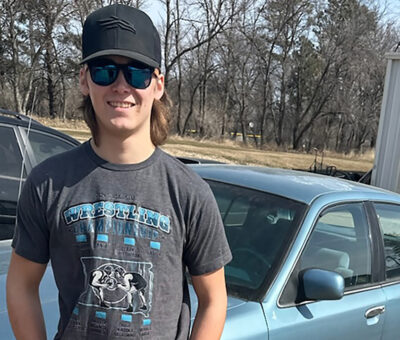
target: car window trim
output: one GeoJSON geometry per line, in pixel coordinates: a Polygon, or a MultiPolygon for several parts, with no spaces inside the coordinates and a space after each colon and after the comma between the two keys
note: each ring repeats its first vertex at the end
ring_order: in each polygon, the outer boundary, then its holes
{"type": "Polygon", "coordinates": [[[26,174],[28,175],[32,169],[34,165],[32,157],[32,153],[30,149],[30,145],[28,140],[27,140],[25,131],[23,131],[24,127],[18,126],[15,127],[15,132],[22,157],[25,170],[26,174]]]}
{"type": "Polygon", "coordinates": [[[373,271],[372,274],[374,279],[378,282],[385,282],[386,278],[384,248],[384,244],[382,232],[381,233],[379,222],[375,208],[373,202],[369,201],[365,201],[365,205],[370,226],[371,239],[372,255],[373,255],[372,262],[372,267],[373,271]]]}
{"type": "MultiPolygon", "coordinates": [[[[0,174],[0,178],[9,180],[13,180],[20,181],[20,175],[16,176],[14,176],[4,175],[0,174]]],[[[22,182],[24,182],[26,179],[27,178],[22,178],[22,182]]]]}
{"type": "MultiPolygon", "coordinates": [[[[360,288],[356,289],[347,291],[344,292],[343,296],[345,296],[359,293],[383,288],[381,283],[374,283],[374,285],[368,285],[370,284],[357,286],[360,288]]],[[[296,304],[296,303],[285,305],[280,304],[278,299],[278,301],[277,306],[282,309],[297,307],[323,301],[329,301],[327,300],[315,300],[303,301],[299,303],[296,304]]]]}
{"type": "Polygon", "coordinates": [[[395,279],[387,281],[381,283],[381,286],[384,287],[395,285],[400,283],[400,278],[395,278],[395,279]]]}
{"type": "MultiPolygon", "coordinates": [[[[291,277],[306,246],[316,226],[316,224],[319,219],[326,210],[338,206],[350,204],[362,204],[364,208],[367,220],[368,226],[368,234],[372,233],[371,232],[371,226],[368,219],[365,204],[368,200],[356,200],[352,199],[354,200],[336,202],[327,204],[322,207],[318,212],[308,233],[300,251],[297,256],[291,268],[289,273],[286,278],[285,282],[280,291],[278,295],[276,303],[279,308],[290,308],[312,303],[319,302],[317,301],[303,301],[299,303],[292,303],[284,305],[280,302],[284,291],[289,282],[290,278],[291,277]]],[[[365,291],[376,289],[381,287],[382,282],[373,282],[367,284],[358,286],[353,289],[344,291],[344,296],[360,292],[365,291]]],[[[372,251],[372,247],[371,240],[369,240],[371,247],[370,252],[372,251]]],[[[371,281],[372,279],[372,267],[371,270],[371,281]]],[[[371,254],[371,260],[373,255],[371,254]]],[[[372,266],[372,260],[371,262],[371,268],[372,266]]]]}
{"type": "Polygon", "coordinates": [[[385,254],[384,251],[384,236],[380,227],[379,221],[377,215],[378,215],[375,208],[375,204],[383,204],[396,206],[400,209],[400,202],[394,202],[379,200],[372,200],[374,201],[370,201],[371,207],[374,213],[376,221],[376,228],[378,233],[379,233],[381,240],[381,254],[383,278],[381,282],[383,287],[384,286],[393,285],[393,284],[400,283],[400,277],[392,279],[388,279],[386,276],[385,254]]]}
{"type": "Polygon", "coordinates": [[[4,218],[11,219],[15,220],[15,216],[13,215],[0,214],[0,218],[4,218]]]}

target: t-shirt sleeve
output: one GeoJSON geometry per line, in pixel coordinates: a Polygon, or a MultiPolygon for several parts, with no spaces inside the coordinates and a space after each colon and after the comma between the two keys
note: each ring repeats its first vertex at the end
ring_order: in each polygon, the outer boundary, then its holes
{"type": "Polygon", "coordinates": [[[17,221],[12,246],[17,254],[31,261],[39,263],[47,263],[49,260],[49,229],[48,229],[44,212],[45,211],[38,191],[31,179],[29,176],[25,183],[18,202],[17,211],[17,221]]]}
{"type": "Polygon", "coordinates": [[[222,267],[231,261],[232,257],[230,249],[227,241],[223,224],[217,204],[211,190],[207,184],[205,191],[198,199],[195,212],[189,222],[188,227],[186,244],[184,252],[184,260],[191,275],[200,275],[212,272],[222,267]]]}

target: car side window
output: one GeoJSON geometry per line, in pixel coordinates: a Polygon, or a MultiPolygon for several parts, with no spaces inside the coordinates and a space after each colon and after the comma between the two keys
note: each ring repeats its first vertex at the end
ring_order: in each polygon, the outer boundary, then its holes
{"type": "Polygon", "coordinates": [[[345,290],[350,290],[371,283],[371,247],[369,239],[369,228],[364,207],[362,203],[350,203],[336,206],[329,208],[322,212],[316,223],[304,250],[289,281],[289,282],[282,295],[280,303],[284,305],[289,304],[297,303],[302,301],[302,294],[299,287],[299,278],[306,269],[315,268],[327,270],[336,272],[343,276],[345,283],[345,290]]]}
{"type": "Polygon", "coordinates": [[[317,222],[301,258],[301,270],[312,267],[334,271],[343,276],[345,280],[345,287],[349,289],[355,286],[367,284],[371,282],[371,257],[369,237],[369,228],[363,204],[358,203],[342,205],[333,207],[323,212],[317,222]]]}
{"type": "MultiPolygon", "coordinates": [[[[17,141],[14,131],[12,128],[5,126],[0,126],[0,176],[7,176],[16,178],[20,178],[21,174],[22,157],[17,141]]],[[[25,172],[22,173],[24,178],[26,176],[25,172]]]]}
{"type": "MultiPolygon", "coordinates": [[[[0,125],[0,240],[3,240],[12,238],[14,231],[16,209],[18,192],[20,187],[20,182],[22,161],[22,157],[15,133],[13,128],[4,125],[0,125]]],[[[22,174],[22,178],[26,177],[25,168],[22,174]]]]}
{"type": "Polygon", "coordinates": [[[400,279],[400,206],[392,204],[379,204],[374,204],[376,210],[381,231],[383,236],[385,257],[386,277],[388,281],[400,279]]]}
{"type": "Polygon", "coordinates": [[[36,159],[37,163],[39,163],[50,157],[55,155],[69,150],[75,146],[65,141],[60,138],[55,137],[36,131],[31,130],[29,133],[29,140],[34,154],[36,159]]]}

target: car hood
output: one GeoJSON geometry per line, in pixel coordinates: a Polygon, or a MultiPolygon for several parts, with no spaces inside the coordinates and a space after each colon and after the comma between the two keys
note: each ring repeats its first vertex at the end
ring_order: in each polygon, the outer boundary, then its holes
{"type": "MultiPolygon", "coordinates": [[[[226,319],[222,336],[221,335],[221,340],[237,340],[241,339],[264,340],[268,340],[268,332],[267,325],[262,307],[262,306],[259,302],[245,301],[234,297],[228,296],[228,303],[226,319]]],[[[189,288],[191,300],[191,319],[193,323],[198,304],[196,295],[192,286],[190,284],[189,288]]]]}
{"type": "MultiPolygon", "coordinates": [[[[197,296],[196,295],[194,289],[192,285],[189,285],[190,298],[191,304],[191,316],[192,322],[194,318],[197,310],[198,304],[197,296]]],[[[237,298],[231,297],[229,295],[228,300],[228,308],[227,306],[228,311],[244,305],[249,303],[245,301],[237,298]]]]}

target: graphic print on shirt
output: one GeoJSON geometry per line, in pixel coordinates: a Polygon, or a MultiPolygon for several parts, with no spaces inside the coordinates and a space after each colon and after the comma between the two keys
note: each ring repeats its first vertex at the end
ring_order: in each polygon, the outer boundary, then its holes
{"type": "Polygon", "coordinates": [[[67,208],[63,213],[63,217],[66,225],[75,225],[75,232],[96,232],[100,230],[108,233],[120,235],[130,233],[133,226],[138,225],[150,228],[154,231],[160,231],[169,234],[171,230],[170,220],[169,216],[164,215],[156,211],[135,205],[118,202],[104,201],[100,201],[92,203],[86,203],[80,204],[67,208]]]}
{"type": "Polygon", "coordinates": [[[75,334],[85,334],[91,332],[102,335],[111,334],[123,337],[133,338],[134,333],[145,336],[152,324],[151,311],[152,311],[155,264],[159,262],[163,249],[162,241],[171,233],[170,217],[152,209],[144,208],[137,204],[116,202],[109,200],[103,200],[90,203],[82,203],[67,207],[62,213],[62,217],[65,223],[65,231],[72,234],[75,245],[81,252],[82,271],[84,275],[84,287],[77,301],[67,327],[68,338],[75,339],[75,334]]]}
{"type": "Polygon", "coordinates": [[[116,260],[97,257],[83,257],[81,260],[83,267],[86,280],[85,281],[86,290],[81,295],[79,299],[78,304],[87,306],[118,310],[128,313],[137,314],[148,316],[151,309],[153,284],[153,280],[152,263],[116,260]]]}
{"type": "Polygon", "coordinates": [[[74,235],[75,244],[82,249],[93,248],[109,249],[112,251],[116,250],[118,254],[114,252],[112,256],[113,258],[116,254],[118,258],[129,258],[136,257],[138,260],[147,254],[151,256],[160,255],[162,248],[161,240],[167,235],[171,233],[171,220],[169,216],[156,211],[133,204],[109,201],[97,201],[93,203],[82,203],[69,207],[63,211],[62,216],[66,226],[66,230],[74,235]],[[139,242],[141,245],[139,253],[139,242]]]}

